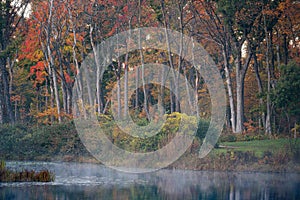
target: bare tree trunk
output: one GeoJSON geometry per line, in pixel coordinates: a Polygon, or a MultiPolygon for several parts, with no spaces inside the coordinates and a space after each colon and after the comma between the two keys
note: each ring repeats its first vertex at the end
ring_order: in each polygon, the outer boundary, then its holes
{"type": "MultiPolygon", "coordinates": [[[[232,130],[235,134],[236,130],[236,117],[234,103],[234,98],[232,88],[232,83],[231,79],[230,74],[229,62],[228,61],[229,57],[225,49],[223,49],[223,51],[224,66],[226,81],[227,85],[227,89],[229,101],[230,109],[230,119],[232,130]]],[[[225,46],[224,48],[226,48],[225,46]]]]}
{"type": "Polygon", "coordinates": [[[62,63],[63,63],[60,51],[58,46],[57,45],[57,50],[56,50],[58,58],[59,58],[60,75],[61,81],[61,86],[63,101],[63,109],[65,113],[67,109],[67,85],[63,69],[63,67],[62,63]]]}
{"type": "Polygon", "coordinates": [[[159,90],[158,95],[158,105],[160,105],[159,110],[160,116],[163,116],[164,114],[164,91],[165,79],[164,81],[165,77],[164,78],[165,74],[165,71],[163,66],[161,73],[160,82],[160,87],[157,89],[159,90]]]}
{"type": "Polygon", "coordinates": [[[93,35],[92,37],[93,28],[91,24],[90,26],[90,40],[93,51],[95,61],[96,65],[96,96],[98,105],[97,110],[99,114],[102,113],[103,105],[102,99],[101,97],[102,89],[101,87],[103,68],[99,62],[99,56],[96,48],[93,41],[93,35]]]}
{"type": "Polygon", "coordinates": [[[289,58],[288,57],[288,47],[287,36],[285,33],[283,36],[283,40],[284,54],[284,64],[287,65],[288,63],[289,58]]]}
{"type": "MultiPolygon", "coordinates": [[[[47,22],[47,25],[44,30],[46,34],[46,48],[43,44],[43,42],[41,39],[41,43],[44,54],[47,61],[49,78],[50,80],[51,102],[51,108],[55,107],[54,106],[54,95],[55,97],[56,105],[57,109],[58,121],[61,122],[61,118],[60,103],[58,94],[58,90],[56,73],[54,67],[54,61],[51,50],[50,43],[50,39],[52,31],[52,20],[53,4],[53,0],[50,0],[49,3],[49,14],[47,22]]],[[[51,116],[51,124],[53,121],[53,116],[51,116]]]]}
{"type": "Polygon", "coordinates": [[[269,53],[271,54],[270,57],[271,55],[271,60],[270,71],[271,79],[274,79],[275,77],[275,71],[274,73],[275,67],[275,57],[273,49],[273,32],[271,29],[270,33],[269,48],[269,53]]]}
{"type": "MultiPolygon", "coordinates": [[[[255,51],[253,54],[254,60],[254,62],[253,66],[255,71],[256,81],[257,79],[258,90],[261,95],[263,92],[263,87],[259,72],[258,65],[257,57],[255,51]]],[[[266,112],[262,111],[261,116],[259,118],[260,120],[259,125],[261,125],[260,121],[261,122],[262,122],[264,128],[265,126],[265,113],[266,112]]],[[[263,98],[261,97],[259,97],[259,102],[261,108],[263,105],[263,98]]]]}
{"type": "Polygon", "coordinates": [[[9,73],[7,72],[6,65],[6,58],[1,58],[0,61],[0,68],[2,77],[2,83],[3,91],[2,89],[3,100],[2,104],[3,103],[2,107],[3,111],[3,119],[4,123],[6,120],[11,123],[14,124],[15,122],[12,105],[11,106],[11,102],[9,90],[9,73]],[[5,113],[6,113],[7,119],[5,119],[5,113]],[[5,109],[6,112],[4,112],[5,109]]]}
{"type": "Polygon", "coordinates": [[[3,83],[2,78],[2,71],[0,68],[0,124],[3,124],[4,122],[3,116],[4,116],[3,100],[3,94],[2,87],[3,89],[2,81],[3,83]]]}
{"type": "MultiPolygon", "coordinates": [[[[241,45],[236,45],[238,46],[237,49],[238,50],[237,57],[235,61],[236,67],[236,103],[237,107],[236,121],[236,125],[235,132],[238,133],[242,133],[244,129],[244,120],[245,122],[244,115],[244,82],[246,73],[252,57],[252,53],[251,51],[247,53],[247,56],[244,64],[241,63],[241,45]]],[[[248,45],[248,50],[249,48],[249,43],[248,45]]]]}
{"type": "MultiPolygon", "coordinates": [[[[118,111],[118,119],[121,119],[122,106],[121,97],[121,86],[120,75],[120,71],[119,71],[117,76],[117,94],[118,108],[117,113],[118,111]]],[[[119,70],[120,70],[121,67],[119,67],[120,63],[118,65],[119,70]]]]}
{"type": "MultiPolygon", "coordinates": [[[[173,86],[175,87],[175,100],[173,101],[173,95],[169,96],[171,97],[171,105],[173,105],[175,106],[175,110],[173,110],[173,106],[171,109],[171,113],[177,110],[176,107],[179,109],[179,104],[178,106],[175,104],[179,103],[176,101],[177,96],[178,97],[180,96],[176,93],[180,90],[177,89],[177,82],[176,78],[175,69],[173,62],[171,53],[170,40],[168,32],[168,26],[167,21],[165,8],[164,1],[162,0],[161,3],[162,14],[163,18],[164,28],[166,40],[168,52],[168,55],[169,63],[172,70],[173,68],[172,72],[174,84],[173,86]]],[[[171,85],[172,83],[171,84],[171,79],[170,81],[170,87],[171,85]]],[[[180,57],[179,59],[181,59],[180,57]]],[[[180,73],[179,71],[178,73],[180,73]]],[[[179,79],[178,80],[179,82],[179,79]]],[[[179,83],[178,84],[179,86],[179,83]]]]}
{"type": "MultiPolygon", "coordinates": [[[[277,63],[278,69],[280,65],[280,49],[279,42],[277,42],[276,47],[276,51],[277,63]]],[[[279,41],[280,34],[279,33],[277,29],[277,40],[279,41]]]]}
{"type": "MultiPolygon", "coordinates": [[[[179,84],[180,78],[180,72],[182,68],[182,63],[183,57],[182,59],[183,43],[183,35],[184,31],[183,22],[183,8],[180,1],[178,2],[179,20],[179,27],[181,35],[180,38],[179,48],[178,63],[178,72],[175,84],[176,98],[176,112],[180,112],[180,89],[179,91],[180,82],[179,84]]],[[[189,93],[188,86],[187,87],[187,91],[189,95],[189,93]]],[[[187,86],[187,81],[186,84],[187,86]]]]}
{"type": "Polygon", "coordinates": [[[267,31],[266,20],[264,15],[264,25],[266,37],[265,39],[266,39],[267,48],[266,52],[266,56],[267,74],[268,78],[267,89],[267,104],[266,102],[267,109],[266,118],[265,129],[265,133],[267,134],[271,134],[271,111],[270,94],[271,75],[271,71],[269,63],[270,44],[270,40],[269,42],[270,37],[269,34],[271,34],[267,31]]]}
{"type": "Polygon", "coordinates": [[[124,76],[124,118],[126,119],[128,116],[127,117],[128,113],[128,65],[126,64],[125,63],[128,63],[126,62],[125,60],[124,67],[124,71],[125,69],[124,76]]]}
{"type": "Polygon", "coordinates": [[[52,78],[52,92],[51,92],[53,96],[53,89],[54,91],[54,92],[56,104],[58,119],[58,120],[60,124],[62,120],[61,119],[60,101],[59,98],[58,87],[56,73],[54,67],[54,61],[51,52],[50,45],[48,42],[47,47],[48,57],[50,58],[49,67],[49,71],[51,72],[52,78]]]}
{"type": "Polygon", "coordinates": [[[10,95],[12,95],[13,85],[13,69],[15,62],[16,58],[17,60],[18,54],[17,52],[15,56],[11,61],[10,57],[7,57],[7,61],[9,72],[8,70],[9,74],[9,91],[10,95]]]}
{"type": "MultiPolygon", "coordinates": [[[[144,61],[144,57],[142,49],[141,40],[141,31],[139,28],[139,40],[138,44],[139,48],[141,62],[142,66],[142,70],[141,75],[143,88],[144,100],[144,107],[143,105],[146,115],[147,119],[150,120],[150,117],[148,109],[148,103],[147,98],[148,98],[147,94],[145,78],[145,70],[144,61]]],[[[138,24],[140,28],[141,18],[141,1],[143,0],[139,0],[138,5],[138,24]]]]}
{"type": "MultiPolygon", "coordinates": [[[[126,120],[128,113],[129,108],[128,101],[128,72],[129,68],[128,63],[129,56],[128,47],[128,43],[130,42],[131,36],[131,17],[129,17],[128,22],[128,32],[129,32],[126,44],[126,48],[125,63],[123,65],[125,71],[124,72],[124,105],[124,117],[126,120]]],[[[127,1],[127,6],[129,7],[128,3],[127,1]]]]}
{"type": "Polygon", "coordinates": [[[236,76],[236,99],[237,105],[236,103],[237,109],[236,123],[235,132],[238,133],[242,133],[243,129],[244,129],[243,120],[244,119],[243,114],[244,114],[243,111],[244,110],[242,102],[243,100],[242,96],[243,94],[242,89],[243,91],[242,80],[241,74],[237,73],[236,76]]]}
{"type": "Polygon", "coordinates": [[[14,111],[14,115],[15,121],[18,121],[18,111],[17,113],[18,109],[17,110],[18,106],[18,100],[14,100],[16,101],[13,103],[15,103],[14,108],[15,106],[14,111]]]}
{"type": "MultiPolygon", "coordinates": [[[[195,71],[195,86],[194,91],[195,97],[194,102],[194,106],[196,109],[196,111],[197,117],[201,117],[200,116],[198,105],[198,101],[199,97],[198,90],[199,76],[197,68],[195,71]]],[[[196,68],[195,63],[195,56],[194,52],[195,46],[194,40],[192,37],[192,60],[193,64],[192,62],[194,68],[196,68]]]]}
{"type": "MultiPolygon", "coordinates": [[[[90,74],[88,68],[88,66],[84,66],[83,69],[85,76],[86,85],[88,94],[88,98],[89,106],[92,107],[94,106],[93,98],[92,98],[91,79],[90,74]]],[[[102,104],[99,106],[101,111],[102,111],[102,104]]],[[[101,101],[102,103],[101,93],[100,94],[101,101]]],[[[101,82],[99,87],[101,88],[101,82]]],[[[100,89],[100,93],[101,91],[102,93],[102,89],[100,89]]]]}
{"type": "Polygon", "coordinates": [[[191,109],[193,107],[193,103],[192,103],[190,91],[189,87],[188,74],[185,69],[184,72],[185,80],[186,92],[187,90],[187,95],[189,106],[191,109]]]}
{"type": "MultiPolygon", "coordinates": [[[[53,82],[51,68],[47,71],[50,71],[47,73],[49,73],[50,89],[50,106],[52,110],[54,107],[54,95],[53,82]]],[[[54,122],[54,116],[55,115],[51,114],[50,119],[51,124],[55,123],[54,122]]]]}
{"type": "Polygon", "coordinates": [[[199,76],[197,69],[196,71],[195,86],[195,98],[194,103],[196,110],[197,117],[201,117],[200,116],[198,105],[198,101],[199,97],[198,90],[199,76]]]}
{"type": "Polygon", "coordinates": [[[57,109],[58,120],[60,124],[62,122],[61,113],[60,103],[58,89],[57,77],[55,72],[54,65],[52,68],[53,83],[55,96],[56,105],[57,109]]]}
{"type": "Polygon", "coordinates": [[[173,91],[173,86],[174,88],[173,84],[172,79],[169,79],[170,83],[170,111],[171,113],[175,112],[174,106],[175,108],[174,104],[173,91]]]}
{"type": "MultiPolygon", "coordinates": [[[[72,14],[70,8],[68,8],[68,12],[73,33],[73,45],[72,47],[73,59],[76,69],[76,74],[75,81],[76,85],[75,86],[77,93],[78,100],[79,102],[77,103],[81,104],[83,114],[85,119],[87,119],[87,114],[83,99],[83,93],[82,95],[83,90],[82,81],[80,77],[81,76],[80,72],[79,65],[76,54],[76,47],[77,43],[76,34],[76,28],[73,19],[72,14]]],[[[69,91],[69,94],[75,95],[73,93],[69,91]]],[[[68,102],[70,106],[72,100],[68,102]]],[[[75,106],[78,104],[74,103],[76,104],[75,106]]]]}
{"type": "Polygon", "coordinates": [[[136,91],[135,101],[135,105],[136,113],[138,113],[139,103],[139,88],[138,90],[139,86],[139,68],[137,65],[136,69],[136,73],[135,78],[136,82],[134,83],[136,83],[135,87],[136,91]]]}
{"type": "Polygon", "coordinates": [[[72,97],[73,99],[72,89],[71,87],[67,87],[67,108],[66,113],[68,114],[72,114],[72,97]]]}
{"type": "Polygon", "coordinates": [[[237,57],[235,61],[236,69],[236,123],[235,132],[238,133],[242,133],[242,132],[244,128],[243,122],[244,120],[243,114],[244,116],[243,110],[244,112],[243,103],[242,105],[243,97],[242,99],[243,91],[242,79],[241,70],[241,55],[239,51],[237,57]]]}
{"type": "Polygon", "coordinates": [[[46,77],[45,82],[45,108],[48,109],[48,98],[49,94],[48,93],[48,80],[46,77]]]}

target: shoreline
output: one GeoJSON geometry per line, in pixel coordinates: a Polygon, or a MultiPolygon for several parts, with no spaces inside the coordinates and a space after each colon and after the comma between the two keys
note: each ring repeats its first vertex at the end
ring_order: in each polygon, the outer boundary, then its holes
{"type": "MultiPolygon", "coordinates": [[[[180,158],[170,165],[164,168],[172,169],[193,170],[201,171],[205,170],[220,171],[244,171],[275,172],[293,172],[300,173],[300,140],[287,138],[266,139],[262,137],[246,135],[225,135],[220,137],[218,144],[206,157],[199,159],[198,154],[202,143],[200,138],[196,137],[192,144],[180,158]]],[[[46,126],[39,129],[20,126],[14,126],[10,127],[0,126],[0,160],[23,161],[47,161],[68,162],[91,163],[99,163],[86,148],[79,137],[77,132],[72,123],[68,124],[62,124],[54,126],[46,126]]],[[[156,148],[148,149],[141,145],[140,152],[148,152],[155,151],[156,148]]],[[[150,147],[151,142],[144,144],[150,147]]],[[[169,140],[160,139],[165,143],[169,140]]],[[[124,149],[131,147],[125,145],[124,149]]],[[[154,144],[160,144],[154,141],[154,144]]],[[[117,146],[121,144],[116,143],[117,146]]]]}
{"type": "MultiPolygon", "coordinates": [[[[198,160],[195,160],[189,164],[187,164],[187,161],[192,159],[188,157],[184,156],[173,163],[161,169],[176,170],[199,171],[225,172],[230,172],[253,173],[291,173],[300,174],[300,163],[289,162],[282,165],[274,166],[267,164],[251,163],[245,164],[240,164],[233,167],[223,166],[222,167],[218,166],[210,167],[213,165],[208,165],[208,160],[211,161],[209,155],[205,163],[198,160]]],[[[58,156],[60,157],[55,157],[44,159],[5,159],[5,162],[42,162],[65,163],[76,163],[97,164],[105,166],[104,164],[98,161],[92,157],[87,157],[89,158],[84,157],[70,158],[69,156],[65,158],[58,156]]]]}

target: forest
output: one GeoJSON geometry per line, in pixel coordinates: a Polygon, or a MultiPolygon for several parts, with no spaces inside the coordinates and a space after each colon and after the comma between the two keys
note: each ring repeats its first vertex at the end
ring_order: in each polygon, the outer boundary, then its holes
{"type": "MultiPolygon", "coordinates": [[[[213,1],[199,0],[130,0],[126,1],[104,0],[33,0],[21,0],[17,1],[3,0],[1,4],[0,27],[0,124],[37,126],[67,123],[78,115],[93,112],[98,116],[110,118],[112,113],[111,98],[115,86],[118,105],[116,111],[118,117],[124,116],[128,113],[141,124],[150,123],[151,106],[159,101],[165,107],[165,114],[180,113],[182,109],[178,99],[179,84],[175,75],[170,81],[170,86],[173,90],[153,84],[146,84],[145,80],[149,75],[144,68],[144,63],[157,63],[164,64],[180,74],[193,88],[193,98],[189,96],[190,104],[197,103],[196,116],[209,121],[211,113],[210,93],[205,81],[193,63],[184,60],[182,55],[175,55],[168,50],[138,48],[131,52],[126,51],[128,43],[118,45],[126,53],[113,60],[112,56],[107,58],[106,66],[99,62],[100,53],[98,46],[103,41],[124,31],[141,30],[137,28],[153,27],[176,31],[189,37],[202,46],[213,60],[218,69],[226,91],[226,116],[223,132],[237,134],[259,134],[269,136],[281,135],[286,137],[298,137],[300,129],[300,56],[300,2],[292,0],[217,0],[213,1]],[[95,98],[83,92],[86,86],[80,75],[85,73],[81,66],[87,58],[96,64],[95,78],[89,84],[95,86],[95,98]],[[128,93],[128,81],[138,84],[143,83],[130,97],[128,93]],[[74,102],[74,96],[78,101],[74,102]]],[[[139,40],[137,45],[142,46],[143,41],[139,40]]]]}

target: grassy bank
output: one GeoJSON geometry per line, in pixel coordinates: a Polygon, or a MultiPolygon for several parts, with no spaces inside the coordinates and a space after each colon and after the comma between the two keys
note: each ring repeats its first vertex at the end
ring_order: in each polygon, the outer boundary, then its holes
{"type": "Polygon", "coordinates": [[[219,148],[218,148],[214,150],[218,153],[226,152],[229,150],[233,150],[241,152],[253,152],[256,156],[261,157],[267,154],[286,152],[289,150],[293,150],[293,148],[299,148],[300,142],[294,139],[284,138],[280,138],[278,139],[271,139],[261,140],[245,141],[227,142],[223,142],[219,144],[219,148]]]}
{"type": "MultiPolygon", "coordinates": [[[[217,145],[205,158],[198,158],[199,149],[203,138],[203,134],[206,130],[207,124],[201,122],[201,130],[197,130],[197,136],[193,143],[183,156],[169,167],[174,168],[197,170],[208,170],[235,171],[233,170],[245,171],[300,172],[300,143],[299,139],[280,138],[274,139],[268,139],[264,136],[255,136],[243,135],[239,136],[225,135],[221,136],[217,145]]],[[[71,123],[59,124],[48,126],[32,127],[21,125],[10,126],[6,125],[0,126],[0,160],[28,160],[51,161],[97,162],[86,149],[82,143],[76,131],[75,124],[71,123]]],[[[147,140],[132,140],[113,126],[110,126],[109,120],[102,124],[105,129],[110,133],[106,135],[116,145],[131,151],[140,152],[154,151],[173,139],[172,134],[177,131],[176,124],[178,121],[176,116],[171,116],[162,130],[158,135],[147,140]]]]}
{"type": "Polygon", "coordinates": [[[214,149],[204,158],[200,159],[197,153],[187,153],[183,156],[169,167],[176,168],[196,170],[207,170],[230,171],[249,171],[272,172],[291,172],[300,173],[300,143],[299,139],[280,138],[280,139],[257,140],[249,141],[225,142],[219,143],[219,147],[214,149]]]}

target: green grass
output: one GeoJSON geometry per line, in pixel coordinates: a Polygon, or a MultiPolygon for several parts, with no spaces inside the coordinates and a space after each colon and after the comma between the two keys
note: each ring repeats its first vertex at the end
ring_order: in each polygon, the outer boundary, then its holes
{"type": "Polygon", "coordinates": [[[218,145],[225,146],[229,147],[227,148],[216,148],[214,149],[214,153],[220,153],[230,151],[244,151],[242,152],[250,151],[255,153],[255,155],[261,157],[264,153],[268,151],[274,153],[281,151],[286,151],[290,146],[290,144],[291,140],[294,146],[295,144],[297,148],[300,148],[300,140],[295,141],[294,139],[288,139],[283,138],[279,139],[261,140],[246,141],[230,142],[223,142],[218,145]],[[234,148],[229,148],[232,147],[234,148]]]}

